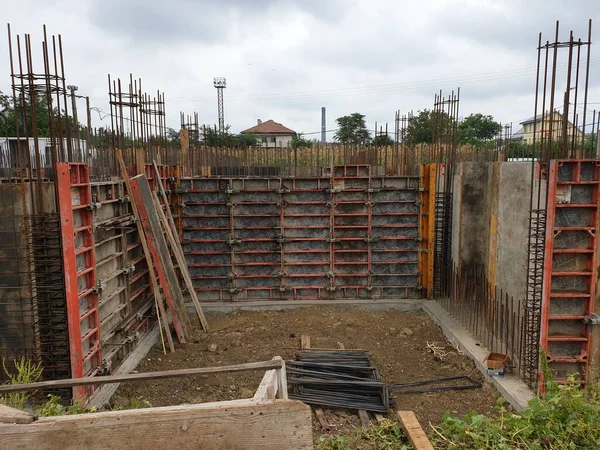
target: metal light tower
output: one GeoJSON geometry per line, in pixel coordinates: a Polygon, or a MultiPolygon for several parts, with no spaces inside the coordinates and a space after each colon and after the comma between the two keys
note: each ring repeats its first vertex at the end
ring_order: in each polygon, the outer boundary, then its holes
{"type": "Polygon", "coordinates": [[[217,90],[218,98],[218,117],[219,133],[224,133],[225,131],[224,110],[223,101],[223,91],[226,87],[226,79],[223,77],[214,77],[214,86],[217,90]]]}

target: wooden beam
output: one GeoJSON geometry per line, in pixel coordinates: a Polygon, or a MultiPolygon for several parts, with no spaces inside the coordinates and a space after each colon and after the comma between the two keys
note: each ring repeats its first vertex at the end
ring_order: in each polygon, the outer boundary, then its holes
{"type": "Polygon", "coordinates": [[[138,216],[147,239],[149,248],[158,276],[159,282],[173,316],[174,326],[180,343],[186,343],[186,337],[190,332],[191,325],[185,304],[171,260],[163,232],[158,217],[147,178],[142,174],[130,179],[131,189],[131,196],[137,204],[138,216]]]}
{"type": "MultiPolygon", "coordinates": [[[[203,330],[208,333],[208,324],[196,294],[194,286],[189,273],[183,252],[180,245],[179,241],[168,223],[167,218],[161,206],[157,196],[153,193],[153,198],[156,205],[157,212],[160,220],[163,224],[170,247],[178,265],[186,287],[189,293],[203,330]]],[[[173,230],[176,225],[173,224],[173,230]]]]}
{"type": "Polygon", "coordinates": [[[24,411],[10,407],[0,404],[0,423],[17,424],[28,424],[33,422],[35,418],[34,416],[29,414],[24,411]]]}
{"type": "Polygon", "coordinates": [[[301,335],[301,348],[304,349],[310,349],[311,347],[311,339],[309,335],[301,335]]]}
{"type": "Polygon", "coordinates": [[[25,384],[0,385],[0,394],[27,391],[35,391],[50,388],[67,388],[77,386],[94,385],[112,383],[152,380],[186,376],[190,376],[223,373],[229,373],[247,371],[262,369],[278,369],[283,367],[283,360],[274,360],[269,361],[248,363],[217,367],[213,367],[182,369],[163,371],[116,375],[87,377],[70,379],[45,381],[25,384]]]}
{"type": "Polygon", "coordinates": [[[3,448],[14,450],[78,450],[82,448],[89,450],[113,449],[146,450],[150,448],[188,450],[212,450],[248,448],[270,450],[307,450],[313,448],[313,440],[310,407],[298,401],[280,400],[258,403],[248,399],[228,402],[107,412],[44,418],[27,425],[10,425],[0,424],[0,440],[3,448]]]}
{"type": "Polygon", "coordinates": [[[278,384],[276,370],[272,370],[266,371],[264,376],[252,399],[255,401],[262,401],[271,400],[275,399],[277,392],[278,388],[278,384]]]}
{"type": "MultiPolygon", "coordinates": [[[[139,220],[135,220],[139,239],[141,244],[148,269],[149,276],[155,300],[155,305],[158,309],[157,316],[159,323],[164,329],[168,344],[171,352],[175,351],[167,316],[158,284],[157,278],[154,270],[151,256],[146,238],[143,229],[139,220]]],[[[130,200],[133,214],[136,219],[140,219],[136,206],[131,194],[131,184],[123,158],[121,149],[116,149],[116,155],[130,200]]]]}
{"type": "Polygon", "coordinates": [[[435,450],[422,428],[413,411],[397,411],[401,426],[405,431],[409,441],[415,450],[435,450]]]}
{"type": "MultiPolygon", "coordinates": [[[[122,363],[112,374],[114,375],[127,374],[136,369],[140,362],[144,358],[159,339],[160,324],[156,326],[138,342],[135,348],[125,359],[122,363]]],[[[94,390],[94,392],[86,404],[87,409],[94,407],[98,409],[108,404],[111,398],[118,389],[119,383],[113,384],[106,384],[99,388],[94,390]]]]}
{"type": "Polygon", "coordinates": [[[366,410],[358,410],[358,414],[361,422],[361,426],[365,429],[367,429],[371,427],[371,423],[368,414],[366,410]]]}

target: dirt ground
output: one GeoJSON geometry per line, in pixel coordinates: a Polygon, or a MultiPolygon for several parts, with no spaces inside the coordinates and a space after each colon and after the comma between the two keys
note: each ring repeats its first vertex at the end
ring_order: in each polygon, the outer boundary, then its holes
{"type": "MultiPolygon", "coordinates": [[[[378,368],[384,380],[389,383],[468,375],[481,381],[484,379],[469,358],[461,355],[447,342],[441,330],[422,312],[409,313],[394,311],[368,312],[363,310],[328,307],[312,307],[281,311],[239,311],[227,314],[208,314],[211,331],[207,334],[196,328],[187,346],[178,349],[175,353],[164,355],[160,345],[156,345],[136,370],[140,372],[209,366],[216,366],[268,360],[277,355],[290,360],[299,346],[301,334],[310,334],[312,348],[336,348],[339,341],[348,349],[362,349],[370,351],[372,364],[378,368]],[[446,355],[441,357],[434,355],[428,347],[428,343],[442,348],[446,355]]],[[[217,401],[252,397],[262,377],[263,372],[190,377],[122,384],[114,398],[114,404],[129,403],[132,397],[148,401],[154,406],[160,406],[217,401]]],[[[481,389],[404,395],[394,394],[397,409],[414,411],[423,426],[429,430],[429,423],[438,424],[445,411],[460,416],[473,410],[491,414],[498,394],[491,384],[485,383],[481,389]]],[[[323,409],[331,430],[330,434],[347,433],[361,426],[356,411],[323,409]]],[[[316,435],[321,433],[316,418],[314,422],[316,435]]]]}

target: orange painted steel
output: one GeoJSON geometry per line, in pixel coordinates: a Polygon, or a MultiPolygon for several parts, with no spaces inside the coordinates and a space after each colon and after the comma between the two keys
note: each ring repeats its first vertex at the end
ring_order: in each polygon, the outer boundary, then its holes
{"type": "MultiPolygon", "coordinates": [[[[557,382],[565,383],[569,374],[578,373],[581,384],[588,384],[589,370],[590,346],[593,325],[589,322],[594,312],[598,258],[597,251],[597,236],[600,202],[600,160],[554,160],[549,163],[547,222],[546,233],[541,327],[541,346],[545,353],[549,369],[554,372],[557,382]]],[[[540,391],[544,390],[544,376],[540,369],[539,380],[540,391]]]]}
{"type": "MultiPolygon", "coordinates": [[[[95,206],[91,194],[88,165],[84,163],[57,163],[57,189],[60,214],[68,320],[70,355],[72,376],[76,378],[95,375],[102,365],[98,295],[100,289],[97,285],[93,230],[93,210],[95,206]]],[[[93,391],[93,387],[73,387],[73,397],[76,402],[87,398],[93,391]]]]}

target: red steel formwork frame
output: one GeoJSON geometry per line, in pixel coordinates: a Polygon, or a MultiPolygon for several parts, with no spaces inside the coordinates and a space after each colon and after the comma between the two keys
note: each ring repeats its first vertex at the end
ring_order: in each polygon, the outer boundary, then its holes
{"type": "MultiPolygon", "coordinates": [[[[558,382],[565,383],[569,374],[578,373],[582,384],[587,384],[589,375],[589,364],[597,273],[597,242],[600,171],[600,163],[596,160],[552,160],[549,167],[548,186],[548,199],[541,329],[541,345],[546,354],[549,369],[553,371],[558,382]]],[[[543,374],[540,370],[540,390],[544,385],[543,374]]]]}
{"type": "MultiPolygon", "coordinates": [[[[96,375],[102,363],[98,294],[93,233],[93,211],[97,206],[92,200],[88,167],[86,163],[57,163],[57,177],[58,199],[60,212],[67,304],[70,353],[72,377],[76,378],[96,375]]],[[[73,389],[73,400],[82,400],[93,393],[93,387],[77,387],[73,389]]]]}

